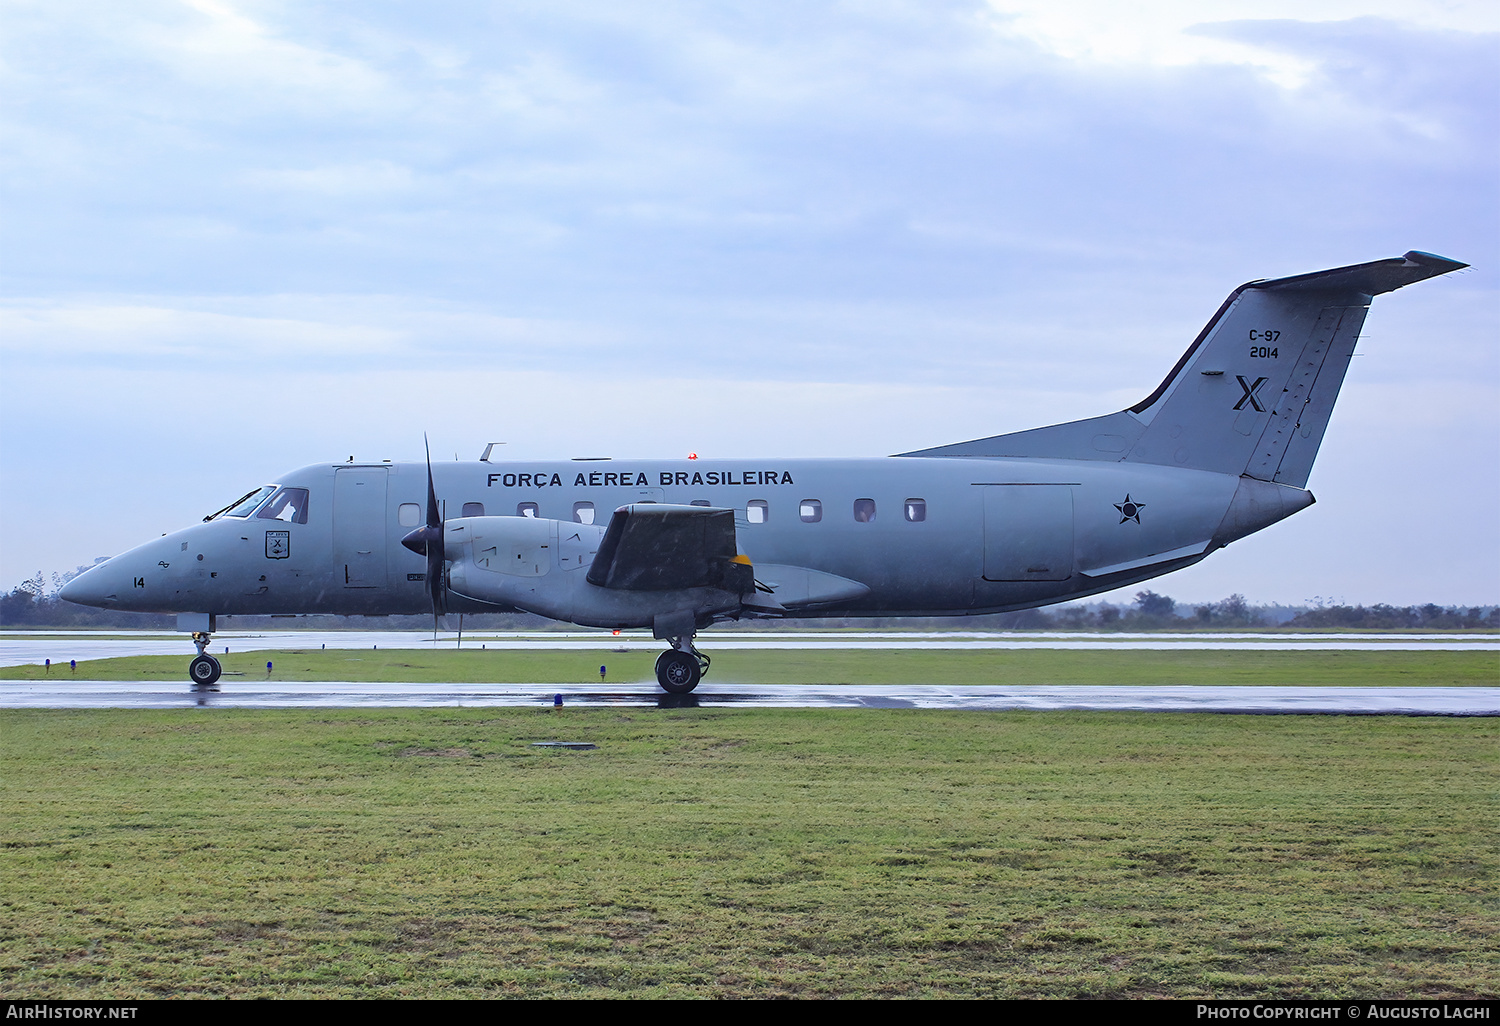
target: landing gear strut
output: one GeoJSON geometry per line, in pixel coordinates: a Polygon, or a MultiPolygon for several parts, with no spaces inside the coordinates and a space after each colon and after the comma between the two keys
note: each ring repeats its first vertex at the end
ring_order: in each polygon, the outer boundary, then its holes
{"type": "Polygon", "coordinates": [[[212,635],[205,631],[194,631],[191,638],[197,648],[198,654],[189,664],[189,676],[196,690],[218,690],[214,686],[221,676],[222,669],[218,660],[205,652],[212,635]]]}
{"type": "Polygon", "coordinates": [[[656,673],[661,687],[670,694],[678,695],[687,694],[693,691],[711,664],[710,658],[693,648],[691,635],[684,637],[675,637],[668,639],[673,647],[661,655],[656,662],[656,673]]]}

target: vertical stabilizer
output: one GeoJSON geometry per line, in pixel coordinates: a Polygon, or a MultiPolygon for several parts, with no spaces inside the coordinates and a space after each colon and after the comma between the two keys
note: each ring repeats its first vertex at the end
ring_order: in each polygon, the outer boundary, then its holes
{"type": "Polygon", "coordinates": [[[1415,251],[1400,258],[1248,284],[1236,290],[1154,393],[1128,411],[1145,426],[1124,460],[1234,474],[1304,488],[1373,296],[1467,265],[1415,251]]]}
{"type": "Polygon", "coordinates": [[[1299,488],[1305,486],[1373,296],[1469,265],[1413,250],[1401,257],[1242,285],[1231,294],[1155,391],[1130,409],[1104,416],[899,454],[932,457],[1022,457],[1146,463],[1227,473],[1299,488]]]}

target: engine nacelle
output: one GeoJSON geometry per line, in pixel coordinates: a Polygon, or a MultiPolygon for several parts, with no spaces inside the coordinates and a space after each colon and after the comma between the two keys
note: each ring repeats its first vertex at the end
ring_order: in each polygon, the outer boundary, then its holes
{"type": "Polygon", "coordinates": [[[653,626],[661,620],[688,618],[701,627],[718,615],[737,611],[742,604],[739,592],[712,587],[643,591],[598,586],[589,582],[587,573],[605,536],[605,526],[529,517],[473,517],[447,521],[444,526],[444,554],[449,561],[448,588],[459,596],[583,625],[618,629],[653,626]]]}

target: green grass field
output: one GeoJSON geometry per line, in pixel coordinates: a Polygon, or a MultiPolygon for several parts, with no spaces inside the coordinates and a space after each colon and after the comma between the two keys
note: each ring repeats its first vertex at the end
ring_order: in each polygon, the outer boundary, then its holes
{"type": "MultiPolygon", "coordinates": [[[[713,683],[1029,684],[1238,684],[1500,686],[1500,652],[1397,651],[1131,650],[943,650],[921,649],[861,650],[709,650],[714,662],[709,679],[713,683]]],[[[216,653],[227,673],[221,685],[231,688],[237,676],[266,680],[265,662],[271,660],[275,679],[433,682],[558,683],[599,681],[598,666],[607,665],[611,682],[654,682],[655,650],[634,652],[529,650],[485,651],[411,649],[244,652],[216,653]]],[[[84,661],[73,675],[65,663],[46,670],[36,665],[0,668],[0,679],[58,678],[185,681],[190,648],[182,654],[84,661]]]]}
{"type": "Polygon", "coordinates": [[[845,710],[463,710],[253,711],[194,708],[168,711],[8,711],[0,714],[0,988],[6,997],[551,996],[975,996],[1468,997],[1500,994],[1500,721],[1490,719],[845,710]],[[532,748],[544,738],[595,742],[587,753],[532,748]]]}

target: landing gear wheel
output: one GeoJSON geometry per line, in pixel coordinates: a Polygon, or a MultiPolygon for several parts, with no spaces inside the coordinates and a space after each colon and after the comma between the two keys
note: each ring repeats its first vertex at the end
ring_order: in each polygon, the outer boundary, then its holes
{"type": "Polygon", "coordinates": [[[221,675],[222,671],[221,665],[214,657],[206,655],[199,655],[192,660],[189,667],[189,675],[195,686],[206,688],[217,682],[221,675]]]}
{"type": "Polygon", "coordinates": [[[661,687],[670,694],[687,694],[693,691],[701,678],[701,671],[698,659],[693,653],[673,649],[662,653],[656,663],[656,673],[661,687]]]}

